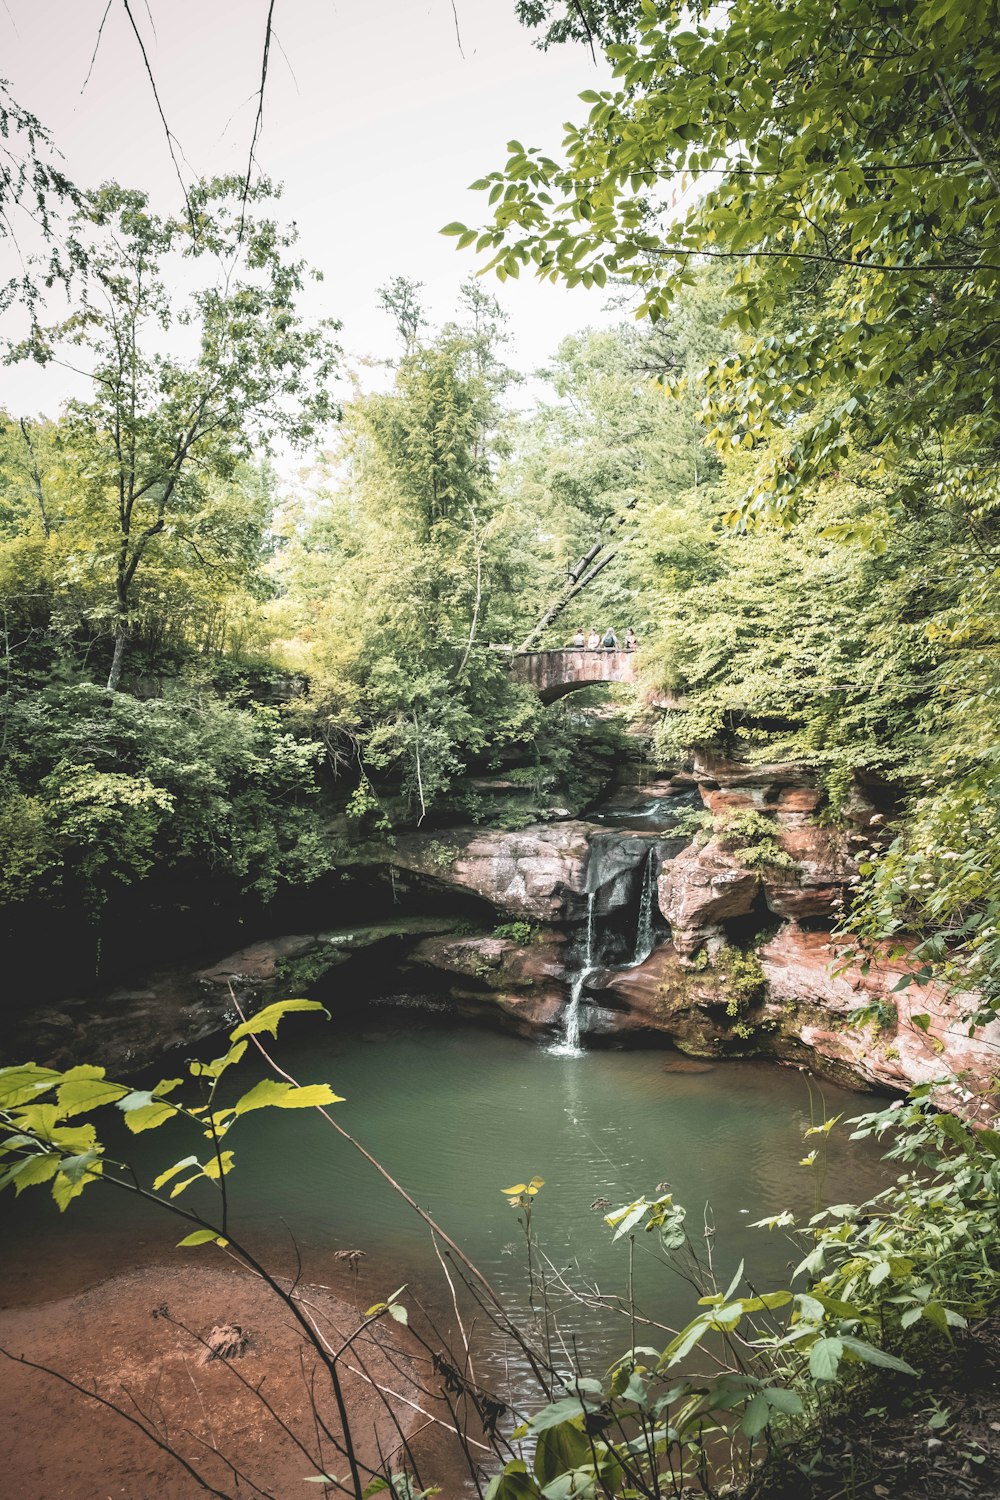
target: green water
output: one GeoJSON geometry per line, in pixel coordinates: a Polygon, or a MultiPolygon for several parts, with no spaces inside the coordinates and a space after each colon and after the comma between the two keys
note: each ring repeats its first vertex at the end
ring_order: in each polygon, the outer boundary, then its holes
{"type": "MultiPolygon", "coordinates": [[[[537,1175],[546,1180],[537,1200],[536,1229],[542,1247],[558,1269],[612,1293],[626,1289],[626,1253],[591,1206],[598,1198],[617,1206],[666,1182],[700,1235],[707,1204],[713,1215],[712,1251],[719,1276],[727,1279],[741,1257],[757,1286],[784,1285],[796,1252],[781,1234],[749,1229],[750,1221],[787,1209],[806,1215],[824,1203],[858,1199],[884,1185],[886,1173],[873,1149],[848,1142],[846,1129],[832,1132],[821,1167],[801,1168],[804,1129],[834,1113],[860,1114],[869,1102],[792,1070],[754,1063],[724,1062],[701,1074],[669,1071],[678,1055],[654,1050],[557,1057],[534,1044],[468,1026],[431,1025],[365,1036],[289,1021],[278,1049],[283,1063],[301,1082],[327,1080],[345,1099],[335,1114],[441,1223],[504,1295],[524,1302],[524,1241],[501,1188],[537,1175]]],[[[404,1281],[433,1305],[444,1306],[440,1273],[426,1228],[353,1149],[317,1116],[260,1112],[242,1120],[226,1142],[236,1149],[234,1229],[288,1261],[287,1226],[293,1228],[305,1261],[305,1279],[327,1280],[337,1248],[366,1251],[366,1287],[384,1278],[383,1295],[404,1281]]],[[[180,1235],[113,1191],[92,1187],[61,1221],[39,1197],[7,1208],[6,1244],[17,1298],[66,1289],[71,1269],[78,1279],[159,1256],[180,1235]]],[[[650,1317],[675,1326],[691,1317],[694,1293],[661,1265],[650,1237],[640,1237],[636,1268],[636,1299],[650,1317]]],[[[563,1330],[576,1334],[584,1361],[605,1362],[628,1344],[628,1324],[612,1312],[589,1314],[561,1296],[563,1330]]],[[[130,1141],[141,1178],[198,1146],[172,1126],[130,1141]]]]}

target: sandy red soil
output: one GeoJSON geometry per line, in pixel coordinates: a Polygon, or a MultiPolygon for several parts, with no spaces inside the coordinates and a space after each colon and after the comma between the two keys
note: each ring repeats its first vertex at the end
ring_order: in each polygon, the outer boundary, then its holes
{"type": "MultiPolygon", "coordinates": [[[[0,1310],[0,1344],[8,1352],[47,1365],[130,1412],[196,1468],[214,1492],[227,1496],[313,1497],[335,1492],[304,1482],[321,1450],[327,1472],[345,1476],[347,1463],[327,1439],[318,1440],[308,1387],[312,1381],[321,1418],[336,1436],[340,1430],[329,1380],[290,1312],[261,1281],[233,1265],[192,1258],[184,1264],[133,1270],[56,1301],[0,1310]],[[203,1362],[206,1350],[200,1341],[222,1324],[237,1324],[250,1335],[250,1349],[238,1360],[203,1362]]],[[[0,1356],[0,1406],[2,1425],[0,1493],[12,1500],[185,1500],[207,1493],[202,1485],[130,1423],[52,1376],[0,1356]]],[[[363,1463],[372,1469],[401,1443],[399,1433],[381,1397],[360,1378],[348,1372],[344,1378],[354,1437],[363,1463]]],[[[362,1335],[353,1364],[363,1363],[377,1382],[420,1402],[412,1380],[418,1368],[392,1326],[380,1325],[362,1335]]],[[[330,1343],[339,1345],[360,1323],[357,1309],[328,1289],[302,1288],[330,1343]]],[[[397,1400],[392,1405],[404,1433],[426,1424],[414,1409],[397,1400]]]]}

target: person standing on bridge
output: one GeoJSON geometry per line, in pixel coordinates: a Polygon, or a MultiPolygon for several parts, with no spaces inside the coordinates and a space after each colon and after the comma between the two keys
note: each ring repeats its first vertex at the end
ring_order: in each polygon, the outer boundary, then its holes
{"type": "Polygon", "coordinates": [[[595,627],[592,626],[587,640],[587,648],[590,650],[596,650],[600,648],[601,643],[601,639],[595,627]]]}
{"type": "Polygon", "coordinates": [[[605,632],[601,643],[604,649],[609,650],[616,650],[618,646],[618,642],[613,628],[609,626],[605,632]]]}
{"type": "Polygon", "coordinates": [[[577,648],[584,648],[586,644],[586,638],[582,627],[575,632],[571,642],[572,647],[577,648]]]}
{"type": "Polygon", "coordinates": [[[636,651],[638,643],[634,631],[632,627],[628,627],[624,639],[624,649],[627,651],[636,651]]]}

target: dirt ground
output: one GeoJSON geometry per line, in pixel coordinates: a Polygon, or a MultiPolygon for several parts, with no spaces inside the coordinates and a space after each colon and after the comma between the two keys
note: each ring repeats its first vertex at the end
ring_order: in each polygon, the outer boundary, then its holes
{"type": "MultiPolygon", "coordinates": [[[[124,1410],[182,1456],[208,1482],[208,1492],[230,1496],[306,1497],[335,1493],[322,1485],[303,1483],[321,1461],[328,1473],[347,1475],[347,1461],[319,1431],[309,1394],[312,1387],[320,1420],[339,1438],[340,1428],[329,1380],[289,1310],[260,1280],[234,1266],[193,1262],[130,1271],[58,1301],[0,1310],[0,1345],[9,1354],[45,1364],[124,1410]],[[236,1325],[250,1341],[242,1357],[206,1361],[205,1341],[222,1325],[236,1325]]],[[[65,1383],[9,1357],[0,1357],[0,1410],[2,1417],[0,1494],[15,1500],[190,1500],[207,1492],[203,1485],[131,1423],[65,1383]]],[[[382,1398],[361,1377],[345,1373],[345,1391],[364,1478],[401,1444],[400,1433],[382,1398]]],[[[361,1336],[351,1363],[366,1368],[376,1382],[420,1404],[417,1362],[395,1325],[380,1325],[361,1336]]],[[[359,1327],[359,1310],[324,1288],[301,1288],[331,1345],[338,1345],[359,1327]]],[[[399,1427],[409,1435],[427,1422],[402,1398],[390,1402],[399,1427]]]]}

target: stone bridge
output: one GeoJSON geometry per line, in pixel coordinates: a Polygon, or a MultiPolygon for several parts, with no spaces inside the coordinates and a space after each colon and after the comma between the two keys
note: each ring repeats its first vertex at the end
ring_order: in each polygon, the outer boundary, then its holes
{"type": "Polygon", "coordinates": [[[573,691],[598,683],[611,682],[633,683],[637,680],[636,653],[619,650],[567,648],[520,653],[511,658],[511,676],[514,681],[535,688],[544,703],[550,703],[573,691]]]}
{"type": "MultiPolygon", "coordinates": [[[[551,703],[573,691],[596,684],[613,682],[638,683],[638,651],[570,648],[515,653],[510,659],[510,673],[514,681],[534,688],[544,704],[551,703]]],[[[683,709],[686,702],[680,697],[657,693],[647,695],[647,701],[657,707],[668,709],[683,709]]]]}

